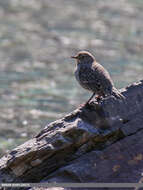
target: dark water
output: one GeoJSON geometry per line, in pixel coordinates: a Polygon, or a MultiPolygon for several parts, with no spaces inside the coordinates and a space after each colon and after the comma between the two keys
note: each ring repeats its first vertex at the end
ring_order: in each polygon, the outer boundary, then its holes
{"type": "Polygon", "coordinates": [[[79,87],[73,75],[74,67],[74,63],[69,57],[79,50],[89,50],[95,55],[97,60],[105,66],[110,72],[117,87],[121,88],[133,82],[143,78],[143,0],[120,0],[116,1],[110,0],[44,0],[19,0],[0,0],[0,155],[13,148],[30,138],[44,127],[45,124],[55,120],[70,112],[87,99],[91,95],[79,87]]]}

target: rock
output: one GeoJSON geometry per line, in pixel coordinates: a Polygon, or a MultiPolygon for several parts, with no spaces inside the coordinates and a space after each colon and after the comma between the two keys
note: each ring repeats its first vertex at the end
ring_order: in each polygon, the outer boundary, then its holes
{"type": "Polygon", "coordinates": [[[143,148],[142,150],[143,138],[143,80],[122,90],[123,95],[127,98],[123,101],[117,100],[112,97],[107,98],[98,104],[93,100],[89,106],[77,109],[63,118],[49,124],[38,134],[34,138],[19,146],[0,159],[0,183],[24,182],[28,183],[33,182],[87,182],[104,182],[109,183],[118,182],[132,182],[137,183],[141,178],[143,171],[143,148]]]}

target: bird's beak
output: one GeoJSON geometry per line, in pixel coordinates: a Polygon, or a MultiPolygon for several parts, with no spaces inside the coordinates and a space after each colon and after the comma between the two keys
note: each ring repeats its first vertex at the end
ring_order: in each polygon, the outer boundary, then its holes
{"type": "Polygon", "coordinates": [[[71,56],[71,58],[75,59],[79,59],[78,58],[77,56],[71,56]]]}

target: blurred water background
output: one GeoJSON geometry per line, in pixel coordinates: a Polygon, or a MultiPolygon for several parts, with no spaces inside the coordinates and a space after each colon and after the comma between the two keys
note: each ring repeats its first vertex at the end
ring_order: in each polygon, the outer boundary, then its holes
{"type": "Polygon", "coordinates": [[[75,79],[73,74],[75,63],[69,57],[82,49],[91,51],[102,65],[108,69],[115,83],[116,87],[121,88],[131,83],[139,80],[143,78],[143,0],[120,0],[116,1],[110,0],[34,0],[0,0],[0,155],[22,143],[40,131],[46,124],[59,118],[73,110],[90,97],[90,93],[80,88],[75,79]]]}

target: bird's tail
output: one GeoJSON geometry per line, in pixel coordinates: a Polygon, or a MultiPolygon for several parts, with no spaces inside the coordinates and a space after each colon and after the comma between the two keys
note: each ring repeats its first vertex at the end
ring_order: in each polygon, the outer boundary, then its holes
{"type": "Polygon", "coordinates": [[[112,93],[112,94],[115,98],[124,100],[126,98],[114,87],[113,86],[112,93]]]}

